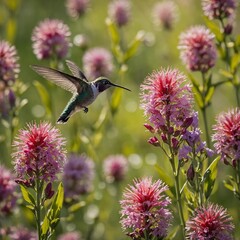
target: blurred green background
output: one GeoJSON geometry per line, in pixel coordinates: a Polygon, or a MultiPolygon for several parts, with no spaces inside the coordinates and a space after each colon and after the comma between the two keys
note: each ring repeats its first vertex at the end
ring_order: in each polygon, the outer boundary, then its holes
{"type": "MultiPolygon", "coordinates": [[[[67,140],[67,150],[88,154],[96,163],[95,191],[81,199],[86,201],[86,205],[74,214],[73,219],[58,225],[57,234],[67,230],[79,229],[85,236],[92,231],[91,239],[119,240],[126,238],[122,232],[119,222],[119,200],[122,194],[122,190],[136,177],[151,176],[156,180],[158,176],[155,165],[160,165],[171,177],[171,170],[168,161],[161,151],[148,144],[147,139],[151,136],[142,125],[147,121],[139,107],[139,87],[147,75],[156,69],[163,67],[177,68],[187,74],[185,67],[179,58],[178,43],[180,33],[193,25],[204,24],[202,9],[200,0],[175,0],[179,10],[178,19],[170,32],[156,27],[152,20],[152,11],[154,4],[159,1],[152,0],[144,1],[132,0],[131,19],[128,25],[121,29],[121,33],[124,43],[128,44],[135,36],[139,30],[143,30],[154,39],[150,46],[142,44],[135,55],[128,63],[128,69],[121,84],[131,89],[131,93],[123,91],[121,103],[115,116],[108,116],[107,124],[99,132],[93,131],[95,125],[104,106],[109,104],[113,89],[109,90],[98,97],[97,101],[90,106],[87,114],[80,112],[71,117],[68,123],[64,125],[56,125],[67,140]],[[102,172],[102,162],[107,156],[114,154],[123,154],[129,159],[129,171],[125,180],[117,186],[104,183],[102,172]]],[[[47,66],[50,62],[37,60],[32,50],[31,34],[35,26],[42,20],[46,18],[55,19],[60,19],[69,26],[71,33],[71,43],[77,34],[85,34],[89,40],[89,48],[99,46],[111,50],[111,42],[105,22],[108,15],[108,5],[110,1],[102,0],[91,0],[89,9],[85,15],[78,20],[74,20],[68,16],[65,6],[65,1],[47,0],[36,1],[16,0],[0,0],[0,40],[7,40],[16,46],[19,57],[20,69],[19,79],[28,86],[27,91],[19,97],[28,99],[28,104],[20,111],[18,129],[26,126],[29,122],[45,120],[50,121],[55,125],[56,120],[72,95],[56,86],[50,86],[54,92],[53,101],[53,115],[50,119],[44,115],[45,110],[38,93],[34,85],[34,81],[38,81],[49,89],[49,83],[44,79],[37,75],[29,68],[30,63],[47,66]],[[12,10],[7,7],[10,3],[12,10]]],[[[240,216],[239,209],[234,208],[238,203],[228,190],[224,189],[222,181],[231,171],[226,166],[220,163],[216,190],[210,201],[218,203],[229,209],[229,213],[233,216],[236,226],[236,240],[240,233],[238,222],[240,216]]],[[[235,102],[232,86],[225,85],[217,90],[214,96],[212,104],[208,109],[209,126],[213,125],[216,114],[235,106],[235,102]]],[[[6,147],[6,140],[4,136],[0,146],[1,163],[12,169],[10,153],[6,147]]],[[[84,51],[73,44],[68,58],[76,62],[82,69],[82,58],[84,51]]],[[[24,208],[19,211],[24,213],[16,222],[21,222],[30,228],[34,227],[33,216],[24,208]]],[[[119,81],[116,67],[111,79],[115,84],[119,81]]],[[[219,79],[218,68],[222,63],[218,63],[214,70],[214,78],[219,79]]],[[[7,136],[4,126],[0,125],[1,134],[7,136]]],[[[235,34],[240,32],[239,24],[235,24],[235,34]]],[[[200,116],[200,125],[203,130],[202,120],[200,116]]],[[[235,22],[239,23],[239,13],[235,22]]],[[[195,77],[200,77],[196,72],[195,77]]]]}

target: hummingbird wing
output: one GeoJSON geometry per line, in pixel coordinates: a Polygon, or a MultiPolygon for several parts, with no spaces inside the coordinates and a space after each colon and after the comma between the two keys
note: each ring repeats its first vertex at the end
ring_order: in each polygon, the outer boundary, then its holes
{"type": "Polygon", "coordinates": [[[80,93],[85,89],[87,88],[89,84],[86,82],[78,78],[54,69],[49,68],[36,65],[31,65],[30,67],[36,72],[43,77],[48,80],[49,80],[59,86],[68,91],[72,92],[73,94],[80,93]]]}
{"type": "Polygon", "coordinates": [[[69,60],[66,60],[66,63],[69,69],[75,77],[82,79],[84,81],[88,82],[88,80],[84,74],[75,63],[69,60]]]}

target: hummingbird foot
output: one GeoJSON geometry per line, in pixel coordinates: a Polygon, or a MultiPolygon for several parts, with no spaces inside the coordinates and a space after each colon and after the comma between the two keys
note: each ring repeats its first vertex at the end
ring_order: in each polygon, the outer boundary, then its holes
{"type": "Polygon", "coordinates": [[[86,113],[88,112],[88,108],[86,107],[85,106],[83,111],[86,113]]]}

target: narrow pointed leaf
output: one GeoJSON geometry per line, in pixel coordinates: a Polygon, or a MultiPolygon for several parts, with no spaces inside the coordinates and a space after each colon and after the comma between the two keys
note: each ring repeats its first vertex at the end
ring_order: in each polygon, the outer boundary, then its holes
{"type": "Polygon", "coordinates": [[[35,206],[35,201],[33,197],[29,191],[28,193],[28,190],[22,185],[20,185],[20,187],[22,194],[24,200],[32,206],[35,206]]]}

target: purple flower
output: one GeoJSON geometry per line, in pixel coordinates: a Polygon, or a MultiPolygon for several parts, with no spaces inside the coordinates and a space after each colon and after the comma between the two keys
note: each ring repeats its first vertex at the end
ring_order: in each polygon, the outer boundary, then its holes
{"type": "Polygon", "coordinates": [[[184,32],[180,36],[179,46],[180,52],[180,57],[189,70],[194,71],[206,72],[215,65],[217,54],[216,47],[214,43],[214,35],[210,31],[210,30],[203,26],[195,26],[184,32]]]}
{"type": "Polygon", "coordinates": [[[120,155],[113,155],[111,156],[110,156],[104,160],[103,167],[104,174],[108,182],[118,182],[123,180],[128,170],[128,164],[127,160],[124,156],[120,155]]]}
{"type": "Polygon", "coordinates": [[[18,76],[19,70],[18,58],[20,58],[17,55],[16,48],[5,41],[0,41],[0,90],[10,85],[15,81],[18,76]]]}
{"type": "Polygon", "coordinates": [[[70,33],[69,29],[70,28],[61,21],[56,19],[45,19],[44,21],[40,22],[38,26],[35,27],[32,34],[33,48],[34,53],[38,59],[44,59],[53,58],[55,57],[59,59],[66,57],[70,45],[69,40],[70,33]]]}
{"type": "Polygon", "coordinates": [[[237,5],[235,0],[202,0],[202,6],[204,13],[208,18],[213,19],[222,19],[230,17],[234,14],[235,8],[236,10],[237,5]]]}
{"type": "Polygon", "coordinates": [[[93,181],[94,175],[94,164],[92,160],[85,155],[76,155],[72,154],[71,156],[70,154],[68,161],[65,166],[64,168],[63,175],[63,183],[65,192],[65,196],[68,198],[75,199],[79,197],[79,196],[90,192],[92,188],[93,181]]]}
{"type": "Polygon", "coordinates": [[[168,30],[172,29],[173,25],[176,21],[178,17],[178,9],[176,4],[172,1],[163,1],[155,4],[153,10],[153,19],[155,24],[167,30],[168,30]]]}
{"type": "Polygon", "coordinates": [[[129,185],[129,187],[125,190],[123,194],[123,198],[120,202],[122,210],[121,211],[121,221],[122,227],[126,234],[133,239],[140,239],[145,236],[160,238],[165,237],[172,218],[172,213],[168,210],[168,206],[171,202],[170,199],[163,193],[169,188],[160,180],[153,182],[151,178],[145,178],[134,181],[134,186],[129,185]]]}
{"type": "Polygon", "coordinates": [[[193,109],[193,97],[190,84],[186,84],[186,77],[177,70],[176,69],[170,70],[172,69],[161,69],[160,71],[156,71],[147,77],[144,82],[141,86],[141,106],[144,110],[145,115],[148,115],[149,120],[154,126],[157,130],[161,130],[165,132],[173,133],[174,131],[173,127],[179,128],[180,127],[184,127],[185,121],[192,115],[193,109]]]}
{"type": "Polygon", "coordinates": [[[78,232],[67,232],[69,233],[65,233],[61,235],[56,239],[58,240],[81,240],[82,238],[81,239],[81,234],[78,232]]]}
{"type": "Polygon", "coordinates": [[[0,166],[0,215],[6,215],[13,212],[14,208],[16,205],[17,195],[15,191],[16,189],[16,184],[14,180],[15,179],[13,175],[11,174],[9,170],[2,166],[0,166]]]}
{"type": "Polygon", "coordinates": [[[36,123],[27,125],[27,129],[21,130],[18,135],[14,142],[15,151],[12,155],[14,159],[15,170],[19,178],[19,179],[32,181],[38,178],[43,180],[47,182],[55,180],[57,174],[62,172],[66,157],[64,148],[65,146],[65,141],[61,136],[59,130],[52,126],[48,123],[45,122],[38,125],[36,123]]]}
{"type": "Polygon", "coordinates": [[[235,168],[236,164],[236,161],[240,161],[240,110],[238,109],[233,109],[229,111],[221,113],[217,118],[216,123],[213,128],[215,132],[212,137],[213,141],[215,141],[214,147],[215,147],[217,153],[221,155],[221,159],[227,164],[232,164],[235,168]]]}
{"type": "Polygon", "coordinates": [[[113,69],[112,56],[110,52],[103,48],[97,47],[89,50],[84,54],[83,59],[83,67],[86,74],[89,78],[94,79],[103,76],[107,77],[112,73],[113,69]]]}
{"type": "Polygon", "coordinates": [[[130,14],[130,2],[127,0],[114,0],[116,1],[112,1],[109,5],[109,10],[108,8],[109,15],[118,26],[121,27],[125,25],[129,22],[130,14]]]}
{"type": "Polygon", "coordinates": [[[86,11],[89,5],[89,0],[67,0],[66,5],[67,11],[69,15],[70,16],[74,18],[77,18],[85,14],[86,11]]]}
{"type": "Polygon", "coordinates": [[[187,239],[194,240],[208,240],[212,239],[217,240],[233,240],[232,231],[233,233],[234,226],[232,222],[232,219],[224,208],[215,204],[211,204],[207,204],[209,205],[198,208],[195,212],[192,218],[186,222],[186,231],[187,239]]]}
{"type": "Polygon", "coordinates": [[[23,227],[12,227],[9,232],[8,235],[10,239],[11,240],[37,240],[38,238],[37,239],[37,234],[34,232],[30,231],[27,229],[23,227]]]}

